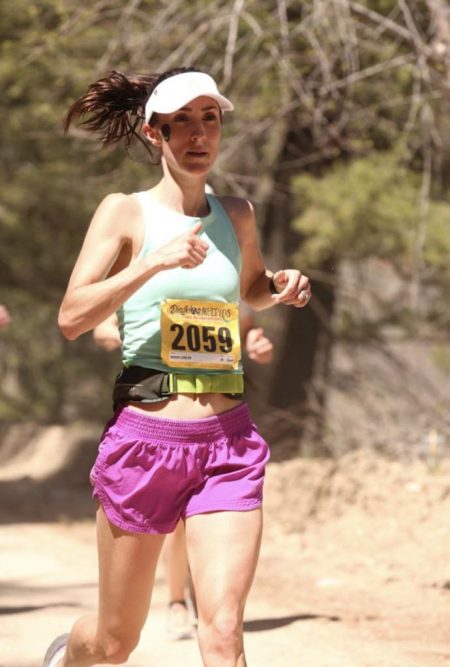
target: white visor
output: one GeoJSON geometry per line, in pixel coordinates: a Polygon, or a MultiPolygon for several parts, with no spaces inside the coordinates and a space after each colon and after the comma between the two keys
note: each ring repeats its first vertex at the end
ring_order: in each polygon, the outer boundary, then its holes
{"type": "Polygon", "coordinates": [[[207,74],[200,72],[183,72],[183,73],[172,76],[164,80],[156,86],[145,106],[145,119],[148,124],[153,113],[172,113],[183,107],[189,102],[194,99],[201,96],[209,97],[217,101],[222,111],[230,111],[234,109],[233,104],[225,97],[220,94],[213,78],[207,74]]]}

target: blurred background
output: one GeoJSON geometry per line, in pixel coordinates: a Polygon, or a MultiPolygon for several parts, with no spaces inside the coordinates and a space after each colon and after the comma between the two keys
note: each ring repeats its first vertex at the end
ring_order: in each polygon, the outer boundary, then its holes
{"type": "Polygon", "coordinates": [[[212,74],[237,109],[225,119],[222,151],[209,181],[217,193],[249,197],[256,208],[262,248],[269,268],[298,267],[312,279],[314,298],[305,310],[279,306],[255,317],[275,344],[274,362],[266,367],[248,362],[252,409],[278,460],[300,455],[337,457],[363,445],[394,456],[435,458],[449,452],[450,316],[448,301],[450,277],[450,11],[444,0],[161,0],[39,0],[1,0],[0,129],[0,303],[7,307],[12,321],[0,331],[0,424],[3,435],[19,424],[23,432],[55,425],[99,423],[110,415],[110,389],[119,365],[119,356],[98,349],[89,333],[71,344],[63,339],[56,326],[58,308],[88,224],[98,202],[110,191],[128,192],[150,188],[160,176],[139,147],[99,150],[98,143],[79,128],[64,137],[61,120],[70,103],[93,81],[113,68],[130,73],[161,72],[173,66],[196,66],[212,74]]]}

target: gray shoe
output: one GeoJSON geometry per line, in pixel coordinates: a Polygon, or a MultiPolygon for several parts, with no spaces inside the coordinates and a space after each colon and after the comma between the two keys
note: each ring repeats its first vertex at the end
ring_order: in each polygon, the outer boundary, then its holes
{"type": "Polygon", "coordinates": [[[57,662],[63,657],[68,640],[70,634],[66,633],[59,636],[52,642],[47,651],[44,660],[42,667],[56,667],[57,662]]]}
{"type": "Polygon", "coordinates": [[[167,635],[168,639],[176,641],[178,640],[191,639],[194,637],[195,629],[192,622],[192,618],[189,612],[187,605],[185,601],[174,601],[169,605],[167,623],[167,635]]]}

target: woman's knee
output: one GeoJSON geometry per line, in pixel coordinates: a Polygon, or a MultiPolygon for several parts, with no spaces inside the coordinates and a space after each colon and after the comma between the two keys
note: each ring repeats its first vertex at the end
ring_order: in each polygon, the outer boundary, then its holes
{"type": "Polygon", "coordinates": [[[226,608],[221,608],[216,611],[209,620],[199,620],[199,638],[201,642],[207,648],[211,648],[228,653],[230,651],[233,653],[240,650],[242,646],[242,636],[243,632],[242,625],[242,615],[238,609],[226,608]]]}
{"type": "Polygon", "coordinates": [[[102,638],[100,643],[103,656],[102,662],[109,664],[122,664],[126,662],[132,652],[138,644],[140,636],[117,634],[110,633],[102,638]]]}

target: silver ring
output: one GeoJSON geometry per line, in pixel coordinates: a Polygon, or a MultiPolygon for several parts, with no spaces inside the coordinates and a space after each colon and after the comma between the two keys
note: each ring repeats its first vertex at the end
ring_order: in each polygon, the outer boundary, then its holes
{"type": "Polygon", "coordinates": [[[302,290],[299,295],[303,300],[309,300],[310,296],[311,296],[310,292],[306,291],[307,290],[302,290]]]}

